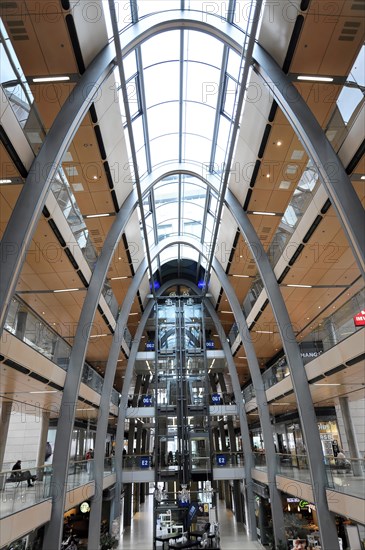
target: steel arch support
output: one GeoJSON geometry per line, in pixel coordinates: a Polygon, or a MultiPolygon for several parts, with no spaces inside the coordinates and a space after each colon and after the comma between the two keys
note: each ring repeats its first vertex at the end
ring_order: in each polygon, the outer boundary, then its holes
{"type": "MultiPolygon", "coordinates": [[[[53,459],[53,486],[51,521],[46,526],[43,548],[47,549],[56,545],[61,546],[65,497],[66,493],[66,483],[73,427],[83,367],[93,320],[111,260],[127,223],[136,205],[136,194],[131,192],[118,213],[105,241],[102,251],[96,263],[84,301],[71,352],[64,387],[59,416],[53,459]]],[[[101,398],[104,404],[104,386],[101,398]]]]}
{"type": "Polygon", "coordinates": [[[285,541],[284,519],[280,494],[276,485],[276,455],[273,436],[273,433],[264,385],[256,355],[251,339],[247,323],[238,300],[225,272],[218,260],[215,257],[212,265],[225,292],[234,316],[245,351],[248,363],[252,381],[255,391],[261,426],[264,440],[267,471],[273,521],[274,533],[276,544],[281,540],[285,541]]]}
{"type": "Polygon", "coordinates": [[[2,331],[10,302],[15,290],[23,264],[40,216],[53,179],[60,165],[65,153],[93,100],[101,84],[113,68],[114,52],[112,43],[101,51],[85,72],[77,85],[73,90],[61,109],[48,133],[40,150],[32,165],[2,238],[0,245],[1,274],[0,283],[0,332],[2,331]]]}
{"type": "MultiPolygon", "coordinates": [[[[108,418],[110,406],[110,401],[118,358],[119,356],[125,328],[131,308],[141,282],[138,277],[134,277],[131,284],[128,289],[123,305],[119,313],[117,324],[109,354],[105,372],[98,416],[95,446],[94,465],[95,494],[91,501],[88,542],[88,550],[99,550],[100,532],[100,522],[102,507],[102,498],[104,471],[105,441],[108,424],[108,418]]],[[[145,273],[147,269],[147,263],[145,259],[140,265],[140,269],[145,273]]],[[[119,412],[124,404],[125,395],[120,405],[119,412]]],[[[147,313],[144,312],[142,320],[147,313]]]]}
{"type": "Polygon", "coordinates": [[[150,300],[146,306],[144,312],[140,321],[131,347],[124,379],[117,424],[116,437],[115,457],[116,471],[116,487],[114,501],[114,517],[116,518],[120,516],[121,509],[120,502],[120,498],[122,486],[122,468],[124,437],[124,426],[128,401],[128,390],[132,382],[133,370],[141,338],[147,321],[153,308],[154,301],[150,300]]]}
{"type": "MultiPolygon", "coordinates": [[[[252,379],[256,394],[266,453],[268,476],[268,482],[270,494],[275,541],[284,540],[284,521],[280,493],[277,488],[275,476],[276,472],[276,457],[272,429],[265,391],[256,354],[250,336],[246,321],[237,298],[225,272],[218,260],[214,259],[212,266],[218,277],[225,291],[235,317],[245,349],[252,379]]],[[[166,248],[175,243],[186,244],[196,249],[206,258],[205,252],[199,247],[194,239],[181,237],[177,238],[169,238],[165,239],[151,251],[151,258],[152,260],[166,248]]],[[[137,284],[140,284],[147,268],[146,260],[139,267],[134,277],[137,284]]],[[[124,327],[122,324],[122,318],[120,314],[117,324],[115,333],[118,335],[123,334],[124,327]]],[[[125,319],[127,318],[129,311],[124,314],[125,319]]],[[[118,344],[114,338],[113,346],[118,344]]],[[[121,313],[124,309],[124,303],[121,310],[121,313]]]]}
{"type": "Polygon", "coordinates": [[[329,510],[326,494],[327,478],[323,458],[323,454],[314,407],[303,362],[286,306],[274,273],[262,244],[248,217],[233,194],[229,192],[226,196],[226,201],[229,209],[242,233],[255,261],[266,290],[278,327],[289,367],[306,445],[312,481],[313,492],[318,512],[318,518],[323,546],[334,550],[338,549],[338,539],[333,516],[329,510]]]}
{"type": "MultiPolygon", "coordinates": [[[[2,266],[2,276],[0,280],[0,331],[2,331],[11,298],[15,290],[26,255],[54,175],[68,146],[75,134],[100,85],[113,67],[115,52],[112,42],[102,50],[88,68],[62,108],[55,120],[37,157],[34,162],[6,228],[0,246],[0,259],[2,266]]],[[[340,162],[312,113],[273,59],[263,49],[260,45],[256,44],[253,55],[255,62],[255,70],[268,82],[274,97],[280,104],[311,157],[318,166],[322,180],[335,207],[362,274],[364,275],[364,226],[362,206],[340,162]],[[300,108],[295,109],[288,100],[295,95],[300,108]],[[335,182],[331,182],[331,174],[334,167],[339,179],[335,182]]],[[[244,32],[211,14],[173,10],[165,14],[152,14],[125,31],[122,52],[124,56],[137,46],[154,34],[175,29],[190,29],[209,33],[226,44],[241,55],[244,32]]]]}
{"type": "Polygon", "coordinates": [[[268,87],[287,118],[317,169],[321,180],[334,207],[345,234],[351,247],[361,273],[365,278],[365,261],[364,257],[365,245],[365,223],[364,210],[357,194],[338,156],[335,152],[315,117],[298,91],[274,60],[263,48],[256,44],[253,55],[255,60],[254,69],[262,78],[268,87]]]}
{"type": "Polygon", "coordinates": [[[253,484],[251,470],[254,464],[250,442],[250,437],[248,423],[237,372],[230,347],[224,335],[224,331],[218,316],[211,302],[205,297],[204,305],[213,321],[220,338],[221,343],[227,362],[238,411],[241,429],[241,436],[244,453],[245,483],[245,492],[247,523],[248,536],[250,540],[257,540],[256,518],[255,513],[253,489],[253,484]]]}

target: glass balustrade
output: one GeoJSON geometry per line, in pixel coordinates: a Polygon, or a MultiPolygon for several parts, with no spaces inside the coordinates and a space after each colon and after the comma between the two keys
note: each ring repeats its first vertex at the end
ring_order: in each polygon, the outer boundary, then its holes
{"type": "MultiPolygon", "coordinates": [[[[24,302],[17,296],[12,299],[5,325],[5,329],[67,372],[71,350],[71,345],[63,339],[50,327],[24,302]]],[[[101,394],[103,383],[103,378],[89,365],[85,362],[82,374],[82,382],[99,394],[101,394]]],[[[119,392],[112,390],[111,402],[118,407],[119,404],[119,392]]]]}
{"type": "MultiPolygon", "coordinates": [[[[0,488],[1,492],[0,509],[0,519],[51,498],[52,477],[53,473],[52,465],[45,465],[38,467],[27,467],[20,470],[5,469],[0,472],[0,488]],[[28,478],[30,481],[31,486],[28,486],[28,478]]],[[[94,480],[94,459],[89,460],[71,461],[68,468],[68,473],[66,482],[68,491],[72,490],[94,480]]],[[[112,475],[115,471],[115,457],[106,457],[104,460],[104,476],[112,475]]]]}
{"type": "Polygon", "coordinates": [[[51,497],[52,466],[44,466],[40,467],[25,468],[14,471],[10,469],[0,472],[0,486],[1,490],[0,511],[0,519],[46,500],[51,497]],[[31,486],[28,486],[28,479],[30,480],[31,486]]]}
{"type": "MultiPolygon", "coordinates": [[[[356,332],[364,329],[364,327],[356,327],[352,318],[362,310],[365,299],[365,288],[357,293],[334,313],[325,319],[310,333],[305,338],[300,344],[300,347],[307,342],[318,343],[322,346],[323,352],[327,351],[356,332]]],[[[268,389],[290,375],[289,368],[284,355],[272,366],[262,374],[265,389],[268,389]]],[[[254,390],[252,384],[242,390],[243,397],[246,403],[250,401],[254,396],[254,390]]],[[[304,362],[307,364],[316,357],[308,357],[304,362]]]]}

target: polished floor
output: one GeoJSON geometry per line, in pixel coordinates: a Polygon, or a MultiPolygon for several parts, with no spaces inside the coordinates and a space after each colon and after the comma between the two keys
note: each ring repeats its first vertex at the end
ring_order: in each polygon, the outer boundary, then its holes
{"type": "MultiPolygon", "coordinates": [[[[134,516],[131,527],[126,528],[120,537],[118,550],[152,550],[153,546],[153,497],[150,495],[142,506],[139,512],[134,516]]],[[[217,513],[220,526],[220,549],[225,550],[262,550],[263,548],[261,544],[257,542],[249,541],[245,533],[242,525],[236,523],[233,513],[225,508],[223,501],[219,501],[217,513]]],[[[162,550],[162,545],[157,548],[162,550]]]]}

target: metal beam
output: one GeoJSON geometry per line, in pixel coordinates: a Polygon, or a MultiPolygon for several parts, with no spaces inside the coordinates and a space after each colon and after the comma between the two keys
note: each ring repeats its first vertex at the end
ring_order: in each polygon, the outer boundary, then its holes
{"type": "MultiPolygon", "coordinates": [[[[43,548],[48,549],[54,547],[60,547],[62,539],[64,505],[67,487],[68,466],[70,454],[72,435],[82,373],[84,363],[93,321],[100,296],[113,255],[132,212],[136,206],[137,196],[135,192],[131,192],[120,209],[106,238],[105,243],[94,269],[83,305],[72,348],[62,396],[53,457],[52,511],[50,522],[46,525],[43,548]]],[[[104,407],[105,391],[103,386],[101,401],[104,407]]]]}
{"type": "Polygon", "coordinates": [[[265,251],[260,240],[247,215],[231,192],[226,195],[228,208],[235,219],[256,263],[258,269],[273,311],[280,334],[290,372],[297,403],[301,425],[308,455],[308,460],[312,481],[313,492],[318,513],[318,519],[322,543],[325,548],[338,549],[338,539],[334,519],[329,510],[326,493],[326,488],[328,484],[323,458],[323,454],[316,415],[303,362],[288,312],[276,278],[265,251]]]}
{"type": "MultiPolygon", "coordinates": [[[[140,285],[139,277],[135,276],[131,282],[119,313],[115,332],[113,336],[113,341],[110,349],[105,372],[99,408],[97,424],[94,458],[94,468],[95,496],[91,499],[91,503],[88,538],[88,550],[99,550],[100,542],[100,521],[102,509],[102,499],[104,472],[105,443],[108,425],[108,420],[111,396],[117,363],[119,356],[124,334],[124,330],[127,324],[129,314],[140,285]]],[[[138,268],[137,273],[141,270],[144,274],[147,269],[147,263],[145,258],[138,268]]],[[[122,401],[119,408],[120,413],[123,402],[128,395],[122,397],[122,401]]],[[[119,470],[121,463],[116,462],[116,470],[119,470]]],[[[129,356],[128,363],[132,360],[129,356]]],[[[124,436],[120,439],[124,442],[124,436]]],[[[144,318],[145,312],[142,317],[144,318]]]]}
{"type": "Polygon", "coordinates": [[[1,276],[0,281],[0,333],[3,328],[9,306],[17,284],[23,264],[40,216],[53,179],[61,163],[62,159],[93,100],[101,84],[111,72],[115,54],[113,45],[108,45],[93,61],[67,99],[49,131],[41,148],[31,167],[25,182],[5,230],[0,245],[1,276]]]}
{"type": "Polygon", "coordinates": [[[212,303],[205,297],[204,305],[213,321],[220,339],[227,363],[239,416],[241,431],[241,437],[244,454],[245,482],[244,487],[245,492],[246,516],[247,533],[250,540],[257,540],[257,536],[256,521],[252,479],[251,470],[254,466],[247,418],[236,368],[230,347],[225,336],[224,330],[212,303]]]}
{"type": "Polygon", "coordinates": [[[291,82],[274,60],[262,47],[256,44],[253,54],[255,60],[254,69],[262,78],[268,87],[287,118],[317,169],[320,179],[326,190],[352,250],[362,276],[365,277],[365,222],[364,209],[356,192],[338,156],[335,152],[314,115],[297,89],[291,82]]]}
{"type": "MultiPolygon", "coordinates": [[[[25,258],[53,178],[64,155],[93,99],[99,87],[113,68],[115,52],[112,42],[102,50],[88,68],[64,104],[49,132],[39,153],[32,166],[6,228],[0,246],[0,258],[2,275],[0,279],[0,331],[2,331],[11,299],[16,287],[25,258]]],[[[255,70],[265,78],[271,87],[275,100],[279,102],[286,115],[318,168],[321,178],[332,201],[361,271],[364,277],[364,219],[362,206],[337,156],[320,127],[293,85],[273,60],[257,43],[253,52],[255,70]],[[289,102],[289,97],[296,97],[296,102],[289,102]]],[[[212,14],[202,14],[192,11],[173,10],[167,13],[153,14],[142,19],[137,25],[133,25],[122,34],[121,55],[125,58],[130,51],[155,34],[179,28],[206,32],[220,40],[241,55],[245,36],[242,30],[231,25],[212,14]]]]}

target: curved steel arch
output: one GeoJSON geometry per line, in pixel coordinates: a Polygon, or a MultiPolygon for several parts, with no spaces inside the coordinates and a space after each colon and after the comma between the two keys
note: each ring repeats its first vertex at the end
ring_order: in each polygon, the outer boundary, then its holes
{"type": "MultiPolygon", "coordinates": [[[[245,488],[246,516],[248,519],[248,533],[250,540],[257,540],[255,515],[252,486],[252,481],[251,470],[253,463],[249,432],[246,413],[244,407],[237,374],[230,347],[224,335],[224,331],[214,308],[205,297],[204,304],[215,325],[221,341],[222,347],[226,357],[234,391],[240,421],[243,447],[245,459],[245,488]]],[[[137,329],[130,352],[126,369],[123,387],[126,386],[126,391],[123,391],[121,401],[118,418],[116,436],[116,446],[115,459],[116,465],[122,464],[122,457],[124,434],[124,426],[128,397],[128,389],[131,385],[134,365],[140,342],[145,326],[154,305],[154,300],[149,300],[137,329]]],[[[122,470],[116,467],[116,476],[117,480],[114,501],[114,518],[119,517],[121,509],[120,502],[120,497],[122,485],[122,470]]],[[[201,292],[200,289],[190,281],[184,279],[180,279],[175,282],[188,286],[193,289],[198,296],[201,292]]],[[[168,287],[176,281],[170,281],[161,286],[156,296],[161,296],[168,287]]],[[[102,438],[103,446],[105,439],[105,433],[103,433],[102,438]]],[[[96,511],[95,516],[97,520],[98,516],[96,511]]]]}
{"type": "MultiPolygon", "coordinates": [[[[114,67],[115,54],[112,42],[104,48],[90,65],[57,116],[38,155],[34,161],[6,228],[0,246],[0,255],[2,266],[2,276],[0,280],[0,327],[2,331],[11,298],[14,293],[24,261],[54,175],[85,114],[90,106],[99,87],[114,67]]],[[[365,273],[364,263],[365,235],[362,205],[342,165],[312,113],[294,87],[272,58],[260,45],[256,44],[253,54],[255,71],[262,76],[271,89],[275,97],[319,171],[322,181],[333,204],[363,277],[365,273]]],[[[190,29],[211,34],[241,54],[243,31],[222,21],[214,15],[176,10],[168,13],[168,20],[164,13],[147,16],[141,21],[123,33],[123,55],[126,56],[131,50],[154,34],[179,28],[190,29]],[[219,20],[219,27],[214,26],[219,20]]]]}
{"type": "MultiPolygon", "coordinates": [[[[121,210],[118,214],[110,232],[107,237],[102,253],[96,265],[85,300],[70,359],[69,371],[67,375],[61,407],[61,418],[63,411],[67,411],[64,422],[60,423],[59,431],[57,435],[54,457],[54,479],[56,486],[61,487],[66,474],[66,465],[68,455],[64,456],[64,451],[70,443],[72,432],[73,415],[69,415],[69,403],[76,403],[81,377],[81,371],[86,352],[88,337],[90,333],[90,323],[94,317],[101,291],[114,250],[128,221],[131,214],[137,204],[137,194],[133,191],[125,201],[121,210]],[[89,331],[85,332],[83,328],[89,324],[89,331]],[[58,456],[58,448],[61,454],[58,456]]],[[[237,320],[237,315],[242,314],[238,305],[236,320],[241,328],[241,338],[245,343],[249,330],[244,330],[245,322],[237,320]]],[[[229,191],[228,195],[236,205],[240,216],[245,216],[236,198],[229,191]]],[[[261,379],[254,382],[258,396],[260,393],[260,383],[266,401],[266,396],[261,379]]],[[[59,494],[54,498],[61,510],[59,494]]],[[[54,510],[55,517],[60,517],[57,510],[56,504],[54,510]]],[[[322,502],[328,511],[326,501],[322,502]]],[[[323,482],[319,487],[322,492],[323,482]]],[[[313,483],[315,478],[319,476],[313,475],[313,483]]],[[[307,427],[303,425],[303,432],[307,427]]],[[[241,221],[242,232],[244,233],[241,221]]],[[[265,445],[268,450],[268,444],[265,445]]],[[[239,220],[236,221],[240,225],[239,220]]]]}
{"type": "MultiPolygon", "coordinates": [[[[6,229],[1,244],[1,261],[6,262],[2,272],[0,294],[0,308],[2,317],[1,328],[6,317],[7,307],[15,288],[36,224],[41,212],[50,183],[67,148],[74,136],[82,118],[91,104],[96,91],[95,86],[102,82],[113,67],[114,57],[110,44],[99,55],[86,71],[83,77],[60,112],[46,139],[39,154],[34,163],[6,229]],[[8,252],[12,244],[20,250],[8,252]],[[85,96],[85,88],[89,92],[85,96]]],[[[298,135],[304,143],[315,143],[313,133],[317,133],[319,137],[317,152],[324,176],[328,176],[328,159],[333,160],[338,171],[340,181],[332,182],[327,177],[327,190],[339,216],[362,273],[364,273],[362,248],[363,236],[362,208],[356,195],[333,150],[326,146],[327,142],[319,126],[315,125],[313,115],[309,113],[311,124],[309,128],[297,128],[298,135]],[[350,219],[355,219],[354,223],[350,224],[350,219]]],[[[239,41],[235,41],[234,36],[239,36],[239,31],[225,23],[225,32],[213,27],[214,16],[204,16],[211,21],[201,21],[189,14],[178,12],[175,20],[161,21],[161,16],[147,17],[144,21],[148,27],[142,36],[143,24],[138,24],[138,33],[133,26],[125,35],[130,40],[126,46],[124,54],[150,36],[152,32],[161,32],[175,28],[190,28],[211,33],[238,51],[240,50],[239,41]],[[155,26],[149,24],[156,19],[155,26]]],[[[303,101],[298,97],[295,106],[290,105],[288,98],[283,92],[280,99],[283,109],[292,117],[294,125],[294,114],[302,125],[303,114],[295,107],[303,101]]],[[[270,58],[258,44],[253,55],[257,59],[256,50],[261,51],[263,68],[270,77],[274,65],[267,62],[270,58]]],[[[288,93],[293,89],[279,70],[277,75],[281,84],[287,85],[288,93]]],[[[278,88],[274,88],[274,95],[278,92],[278,88]]]]}
{"type": "MultiPolygon", "coordinates": [[[[265,391],[258,362],[245,319],[232,287],[222,266],[216,259],[213,263],[213,268],[220,280],[232,307],[245,349],[252,380],[255,389],[264,442],[267,453],[266,457],[268,474],[268,483],[271,501],[274,532],[276,541],[284,540],[284,522],[280,494],[277,488],[275,479],[276,469],[276,460],[272,429],[265,391]]],[[[135,288],[139,286],[147,270],[147,262],[144,258],[133,277],[133,284],[129,288],[119,314],[116,328],[106,368],[110,373],[104,373],[109,382],[108,386],[103,387],[103,391],[106,395],[101,398],[106,402],[110,399],[110,395],[124,330],[133,301],[136,293],[135,288]]],[[[167,238],[150,251],[152,260],[166,248],[176,243],[188,245],[197,250],[206,258],[205,252],[194,239],[182,238],[167,238]]],[[[92,541],[95,541],[97,526],[92,522],[92,537],[89,537],[90,543],[89,550],[94,550],[92,541]]],[[[60,529],[55,517],[52,525],[55,530],[60,529]]],[[[99,505],[97,501],[93,504],[99,505]]]]}

